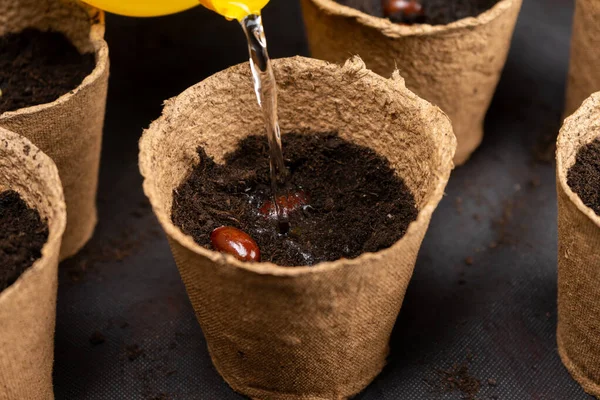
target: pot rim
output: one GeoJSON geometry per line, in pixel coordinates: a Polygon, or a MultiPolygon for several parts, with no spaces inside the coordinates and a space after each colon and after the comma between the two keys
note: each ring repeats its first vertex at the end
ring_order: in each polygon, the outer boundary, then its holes
{"type": "MultiPolygon", "coordinates": [[[[565,158],[567,157],[563,153],[568,151],[572,148],[576,154],[584,145],[590,144],[591,140],[579,143],[576,147],[572,146],[568,139],[572,139],[568,132],[568,128],[572,125],[577,125],[578,120],[583,116],[591,114],[597,114],[597,117],[600,121],[600,91],[593,94],[583,102],[579,109],[565,120],[557,138],[556,160],[556,164],[558,183],[567,196],[580,212],[586,216],[600,229],[600,218],[593,209],[585,205],[579,195],[572,190],[567,181],[567,174],[572,165],[567,168],[565,158]]],[[[600,134],[593,139],[600,138],[600,134]]]]}
{"type": "MultiPolygon", "coordinates": [[[[36,164],[50,166],[45,174],[43,181],[50,183],[47,187],[51,196],[57,200],[55,206],[52,208],[53,212],[52,218],[55,225],[54,229],[50,229],[50,221],[48,221],[49,229],[49,235],[47,240],[41,250],[41,257],[36,260],[31,266],[26,269],[12,285],[0,292],[0,303],[17,291],[29,279],[28,277],[39,272],[41,268],[48,267],[48,251],[52,248],[56,249],[57,264],[63,234],[66,228],[67,220],[66,206],[62,186],[57,167],[52,159],[43,152],[28,139],[7,129],[0,127],[0,139],[5,139],[9,142],[8,146],[24,145],[28,145],[32,154],[36,154],[36,164]]],[[[19,154],[19,150],[15,150],[15,154],[19,154]]]]}
{"type": "Polygon", "coordinates": [[[443,25],[418,24],[410,25],[403,25],[391,22],[389,19],[380,17],[373,16],[348,6],[343,5],[338,3],[334,0],[303,0],[311,2],[321,11],[328,14],[356,20],[358,24],[381,31],[386,37],[395,38],[411,36],[425,36],[440,33],[450,33],[456,30],[474,28],[478,26],[488,24],[496,19],[523,0],[500,0],[492,7],[475,17],[468,17],[443,25]]]}
{"type": "MultiPolygon", "coordinates": [[[[149,128],[145,130],[139,142],[140,152],[139,159],[140,171],[144,180],[143,185],[144,191],[152,206],[155,215],[169,238],[176,241],[188,250],[217,264],[226,264],[252,273],[277,277],[289,278],[335,270],[346,266],[363,264],[365,260],[376,260],[384,258],[398,247],[402,246],[416,234],[421,225],[428,225],[434,211],[443,197],[445,188],[454,165],[453,158],[456,147],[456,139],[453,133],[450,120],[443,111],[436,106],[415,95],[404,86],[404,81],[397,72],[393,74],[392,78],[386,79],[365,68],[361,60],[357,57],[363,67],[372,78],[388,84],[392,81],[398,86],[445,117],[442,124],[446,126],[443,130],[452,134],[443,136],[445,143],[440,143],[435,150],[440,154],[440,162],[443,167],[431,174],[437,182],[430,192],[428,201],[419,211],[417,219],[411,222],[404,236],[390,247],[374,253],[364,253],[353,259],[342,259],[318,263],[312,266],[282,266],[269,262],[252,263],[239,261],[235,257],[210,250],[196,243],[192,237],[186,234],[172,222],[170,213],[164,212],[157,203],[154,196],[154,180],[150,163],[154,153],[150,150],[151,137],[159,133],[161,129],[152,129],[156,124],[164,120],[171,110],[178,108],[180,99],[187,97],[182,95],[192,91],[197,87],[204,84],[209,79],[216,80],[232,68],[241,68],[246,67],[246,63],[239,64],[228,69],[217,73],[203,81],[187,89],[178,96],[168,101],[160,118],[153,122],[149,128]],[[452,149],[446,156],[444,147],[452,149]]],[[[288,60],[297,65],[305,66],[316,63],[320,63],[324,66],[333,64],[322,61],[298,56],[273,61],[276,63],[288,60]]],[[[343,68],[353,68],[350,61],[343,68]]]]}
{"type": "Polygon", "coordinates": [[[79,6],[85,9],[89,16],[91,25],[90,28],[89,39],[94,49],[95,59],[95,66],[91,73],[84,78],[80,85],[59,97],[59,98],[51,102],[21,108],[16,110],[0,113],[0,121],[18,116],[30,115],[45,111],[47,109],[66,103],[76,96],[82,91],[93,84],[104,74],[108,67],[108,61],[109,51],[107,42],[104,40],[105,28],[105,12],[80,2],[77,2],[79,6]]]}

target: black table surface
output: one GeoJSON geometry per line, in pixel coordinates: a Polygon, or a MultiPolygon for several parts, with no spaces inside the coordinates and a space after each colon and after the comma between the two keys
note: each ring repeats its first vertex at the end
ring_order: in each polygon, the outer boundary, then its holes
{"type": "MultiPolygon", "coordinates": [[[[455,171],[429,229],[393,335],[388,367],[357,399],[462,399],[463,392],[443,392],[435,382],[456,365],[468,368],[468,375],[482,382],[477,399],[535,400],[550,399],[589,399],[561,364],[556,349],[556,283],[557,243],[555,179],[552,142],[560,125],[568,64],[573,0],[525,0],[504,73],[486,121],[485,141],[469,162],[455,171]]],[[[61,265],[56,334],[55,389],[56,399],[243,399],[226,385],[211,364],[203,336],[185,292],[165,238],[144,197],[137,165],[138,141],[143,128],[160,115],[162,102],[211,74],[248,59],[240,28],[200,8],[177,15],[152,19],[106,18],[112,66],[98,199],[100,221],[94,237],[83,253],[61,265]],[[93,344],[89,340],[94,335],[105,342],[93,344]]],[[[264,13],[272,57],[308,55],[299,5],[295,0],[273,0],[264,13]]]]}

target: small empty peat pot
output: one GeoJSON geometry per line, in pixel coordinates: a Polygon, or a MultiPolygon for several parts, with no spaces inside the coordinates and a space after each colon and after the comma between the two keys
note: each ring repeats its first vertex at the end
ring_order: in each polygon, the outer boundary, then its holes
{"type": "Polygon", "coordinates": [[[584,100],[593,93],[600,90],[600,53],[596,50],[600,48],[600,2],[596,0],[576,0],[571,43],[571,55],[567,87],[565,116],[569,116],[579,108],[584,100]]]}
{"type": "Polygon", "coordinates": [[[557,140],[558,241],[558,325],[557,336],[559,353],[564,364],[572,375],[588,393],[600,398],[600,217],[597,213],[600,209],[599,197],[600,189],[600,114],[600,93],[596,93],[586,100],[583,104],[573,115],[566,119],[557,140]]]}
{"type": "Polygon", "coordinates": [[[54,356],[54,338],[58,277],[58,263],[62,237],[66,224],[66,208],[58,172],[54,162],[27,139],[0,127],[0,188],[2,229],[4,233],[12,231],[12,235],[0,234],[0,358],[0,398],[8,400],[53,400],[52,371],[54,356]]]}
{"type": "MultiPolygon", "coordinates": [[[[190,88],[176,98],[168,101],[161,117],[146,130],[140,142],[140,167],[144,180],[144,190],[169,240],[173,254],[205,337],[214,366],[234,390],[255,399],[343,399],[362,391],[379,373],[385,364],[390,336],[412,275],[417,254],[433,213],[441,199],[452,169],[456,142],[449,119],[442,111],[409,91],[398,74],[386,79],[368,70],[359,58],[350,59],[343,67],[318,60],[295,57],[275,61],[273,65],[279,88],[279,116],[285,144],[287,136],[304,137],[322,132],[334,132],[347,143],[363,146],[384,157],[392,168],[390,173],[401,177],[414,196],[417,212],[402,238],[384,250],[309,266],[287,267],[267,262],[245,262],[201,246],[174,224],[172,217],[175,191],[200,164],[199,148],[219,164],[250,135],[264,132],[264,122],[258,108],[248,65],[244,64],[227,69],[190,88]]],[[[311,204],[320,200],[313,197],[304,199],[311,204]]],[[[269,256],[262,251],[263,261],[269,256]]]]}
{"type": "Polygon", "coordinates": [[[0,105],[0,126],[27,137],[56,163],[64,186],[64,192],[68,209],[68,221],[61,252],[61,260],[78,252],[92,236],[97,221],[96,196],[109,70],[108,46],[104,40],[104,14],[76,0],[0,0],[0,35],[2,71],[0,105]],[[62,92],[54,93],[58,87],[62,92]]]}
{"type": "Polygon", "coordinates": [[[357,9],[340,4],[334,0],[301,0],[310,50],[313,57],[341,64],[351,55],[358,55],[364,60],[368,68],[385,77],[389,77],[397,69],[405,80],[408,88],[439,107],[451,118],[458,145],[454,160],[456,165],[462,165],[482,142],[484,117],[490,104],[505,63],[522,0],[500,0],[494,6],[475,17],[464,18],[444,25],[414,24],[410,25],[398,24],[386,18],[371,15],[357,9]]]}

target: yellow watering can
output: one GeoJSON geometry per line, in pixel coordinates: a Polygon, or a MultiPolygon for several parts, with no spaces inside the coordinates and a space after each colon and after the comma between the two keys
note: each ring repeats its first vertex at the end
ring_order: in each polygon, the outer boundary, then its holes
{"type": "Polygon", "coordinates": [[[270,0],[83,0],[84,2],[106,11],[122,15],[144,17],[157,16],[171,14],[191,8],[200,4],[213,11],[229,19],[243,20],[247,16],[253,14],[258,14],[270,0]]]}

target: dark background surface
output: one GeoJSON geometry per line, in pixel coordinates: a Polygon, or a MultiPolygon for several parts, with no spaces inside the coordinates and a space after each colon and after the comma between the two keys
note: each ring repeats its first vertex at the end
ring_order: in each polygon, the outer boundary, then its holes
{"type": "MultiPolygon", "coordinates": [[[[525,0],[505,72],[487,119],[485,141],[467,165],[455,171],[423,245],[392,340],[389,366],[357,399],[462,399],[461,392],[440,393],[441,371],[464,364],[469,375],[483,382],[478,399],[534,400],[549,399],[589,399],[567,373],[556,352],[556,200],[552,142],[560,124],[568,62],[573,0],[525,0]]],[[[137,164],[137,142],[143,128],[160,115],[162,101],[219,70],[248,59],[240,28],[200,8],[178,15],[155,19],[132,19],[110,16],[107,20],[107,39],[111,50],[112,68],[99,193],[100,222],[94,238],[83,253],[61,265],[56,340],[55,389],[57,399],[242,399],[229,388],[212,367],[203,338],[166,241],[143,196],[137,164]],[[96,331],[106,340],[94,346],[89,340],[96,331]]],[[[295,0],[273,0],[264,13],[271,54],[275,58],[307,53],[300,10],[295,0]]]]}

